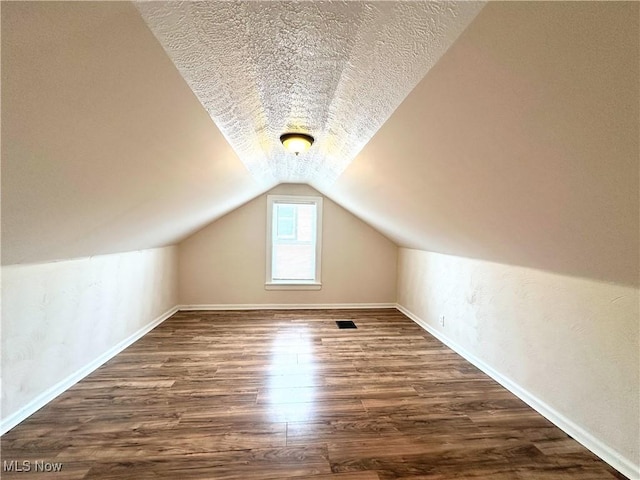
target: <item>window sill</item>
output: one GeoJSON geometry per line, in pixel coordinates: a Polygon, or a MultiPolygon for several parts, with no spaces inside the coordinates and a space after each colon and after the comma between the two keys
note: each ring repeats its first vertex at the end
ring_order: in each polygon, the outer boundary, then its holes
{"type": "Polygon", "coordinates": [[[289,282],[266,282],[265,285],[265,290],[320,290],[322,287],[322,283],[310,282],[299,283],[289,282]]]}

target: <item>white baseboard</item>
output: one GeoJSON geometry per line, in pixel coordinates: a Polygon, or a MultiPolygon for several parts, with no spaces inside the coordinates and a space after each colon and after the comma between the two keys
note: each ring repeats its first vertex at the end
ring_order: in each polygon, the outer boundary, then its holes
{"type": "Polygon", "coordinates": [[[632,480],[640,480],[640,467],[598,439],[568,418],[510,379],[504,376],[480,359],[435,329],[422,319],[398,303],[396,308],[433,336],[499,383],[569,435],[614,468],[632,480]]]}
{"type": "Polygon", "coordinates": [[[208,311],[235,310],[298,310],[321,309],[374,309],[385,308],[383,309],[397,308],[395,303],[343,303],[339,304],[201,304],[179,305],[177,310],[184,311],[193,311],[197,310],[208,311]]]}
{"type": "Polygon", "coordinates": [[[88,364],[51,387],[31,401],[29,403],[0,422],[0,436],[13,428],[41,408],[88,375],[160,324],[172,315],[177,312],[178,307],[173,307],[157,317],[151,322],[129,336],[105,352],[88,364]]]}

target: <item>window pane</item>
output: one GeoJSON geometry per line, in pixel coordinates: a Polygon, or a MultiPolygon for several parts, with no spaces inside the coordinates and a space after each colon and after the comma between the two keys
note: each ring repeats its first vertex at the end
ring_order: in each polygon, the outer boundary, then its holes
{"type": "Polygon", "coordinates": [[[314,280],[316,264],[316,204],[293,204],[275,203],[273,210],[272,259],[272,280],[314,280]]]}
{"type": "Polygon", "coordinates": [[[275,204],[276,209],[275,213],[276,219],[276,234],[278,238],[294,238],[295,230],[295,222],[296,212],[295,205],[275,204]]]}
{"type": "Polygon", "coordinates": [[[296,236],[297,240],[308,242],[314,241],[315,233],[315,205],[300,204],[297,209],[298,214],[297,217],[297,234],[296,236]]]}
{"type": "Polygon", "coordinates": [[[281,244],[274,245],[273,280],[313,280],[315,277],[315,245],[309,244],[305,245],[295,244],[281,244]]]}

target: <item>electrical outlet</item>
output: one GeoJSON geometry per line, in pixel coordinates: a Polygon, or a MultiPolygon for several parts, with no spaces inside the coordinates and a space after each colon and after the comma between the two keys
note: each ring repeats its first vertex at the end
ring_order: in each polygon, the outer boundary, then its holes
{"type": "Polygon", "coordinates": [[[445,317],[443,314],[441,317],[440,315],[439,322],[442,327],[444,327],[445,321],[445,317]]]}

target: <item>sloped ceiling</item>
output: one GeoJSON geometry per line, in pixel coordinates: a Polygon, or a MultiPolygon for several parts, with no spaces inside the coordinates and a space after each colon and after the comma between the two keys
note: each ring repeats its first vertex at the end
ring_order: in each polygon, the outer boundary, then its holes
{"type": "Polygon", "coordinates": [[[208,98],[200,89],[201,74],[190,73],[191,40],[184,29],[166,30],[167,25],[194,26],[199,36],[218,20],[201,15],[201,23],[181,20],[203,6],[164,10],[118,2],[2,2],[2,263],[42,261],[172,244],[282,180],[306,181],[387,235],[400,245],[622,283],[638,285],[639,211],[638,133],[639,119],[638,3],[609,2],[498,2],[487,4],[450,48],[450,44],[482,5],[462,11],[431,4],[428,28],[409,30],[443,42],[435,45],[384,29],[402,23],[387,10],[394,4],[295,2],[324,28],[305,28],[288,4],[214,3],[215,9],[238,26],[235,37],[216,38],[225,46],[206,50],[225,54],[212,59],[214,81],[208,98]],[[284,130],[312,128],[319,141],[307,158],[283,157],[274,139],[284,130]],[[291,61],[264,62],[278,50],[278,31],[288,38],[291,61]],[[310,101],[302,80],[317,76],[323,104],[310,101]],[[228,96],[230,110],[212,111],[209,99],[228,96]],[[257,25],[264,34],[262,45],[249,34],[257,25]],[[393,71],[371,79],[375,64],[393,71]],[[325,68],[313,67],[316,44],[325,68]],[[144,22],[138,7],[161,40],[162,46],[144,22]],[[352,90],[365,81],[366,96],[352,90]],[[174,51],[185,47],[183,63],[174,51]],[[262,8],[259,21],[249,13],[262,8]],[[239,136],[248,126],[256,132],[239,136]]]}
{"type": "Polygon", "coordinates": [[[625,284],[639,285],[639,109],[640,103],[639,4],[612,2],[498,2],[488,4],[448,52],[406,99],[326,194],[403,246],[530,267],[625,284]]]}
{"type": "Polygon", "coordinates": [[[214,2],[137,2],[142,15],[183,76],[241,159],[258,180],[284,182],[302,182],[330,185],[480,10],[484,2],[404,2],[324,1],[302,2],[280,1],[214,2]],[[308,152],[298,157],[285,151],[279,141],[280,135],[289,131],[310,133],[317,140],[308,152]]]}
{"type": "Polygon", "coordinates": [[[483,4],[428,3],[296,2],[155,2],[139,5],[187,79],[186,83],[131,3],[112,2],[2,2],[2,258],[3,264],[36,262],[154,247],[174,243],[281,181],[333,180],[474,16],[483,4]],[[282,128],[295,129],[304,125],[319,137],[310,156],[287,156],[277,142],[282,128]],[[214,113],[222,135],[201,104],[214,113]]]}
{"type": "Polygon", "coordinates": [[[171,244],[269,188],[256,181],[240,161],[131,4],[120,2],[2,2],[2,264],[36,262],[141,249],[171,244]]]}

